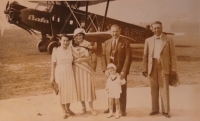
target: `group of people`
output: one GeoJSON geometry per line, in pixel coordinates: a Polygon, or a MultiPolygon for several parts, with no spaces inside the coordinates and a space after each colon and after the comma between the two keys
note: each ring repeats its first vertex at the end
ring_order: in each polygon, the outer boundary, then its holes
{"type": "MultiPolygon", "coordinates": [[[[91,51],[93,47],[90,42],[85,40],[85,30],[81,28],[77,28],[74,32],[74,35],[72,41],[66,33],[59,38],[60,46],[53,49],[52,57],[51,76],[51,81],[58,83],[59,87],[59,93],[61,106],[64,114],[63,118],[66,118],[70,115],[75,115],[75,113],[70,110],[70,104],[75,102],[80,101],[82,105],[82,109],[80,114],[84,114],[86,111],[86,102],[90,103],[89,104],[90,111],[92,115],[97,115],[97,111],[93,107],[93,102],[96,98],[94,80],[94,70],[91,65],[91,51]]],[[[176,61],[175,48],[172,39],[162,33],[162,23],[156,20],[151,26],[155,36],[146,39],[144,47],[143,64],[143,73],[142,73],[145,77],[149,77],[151,86],[152,106],[152,110],[149,115],[154,115],[159,113],[159,91],[161,95],[162,111],[163,115],[168,118],[170,117],[169,111],[169,73],[176,73],[176,61]]],[[[120,27],[115,24],[111,26],[110,31],[112,38],[108,40],[103,43],[102,60],[102,68],[104,73],[107,78],[105,88],[108,93],[108,109],[103,112],[108,113],[107,117],[109,118],[113,116],[116,118],[120,118],[120,116],[126,116],[127,82],[127,76],[129,72],[132,61],[132,55],[131,51],[130,42],[119,35],[121,34],[120,27]]]]}

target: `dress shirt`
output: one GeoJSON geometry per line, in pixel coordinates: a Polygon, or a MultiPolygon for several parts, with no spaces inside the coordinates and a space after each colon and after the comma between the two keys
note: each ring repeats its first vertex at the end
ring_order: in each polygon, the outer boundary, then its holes
{"type": "Polygon", "coordinates": [[[162,34],[159,36],[154,36],[155,40],[154,38],[154,53],[153,58],[159,59],[160,58],[160,54],[162,50],[161,49],[162,39],[161,41],[162,34]]]}
{"type": "Polygon", "coordinates": [[[119,37],[117,39],[113,39],[112,43],[112,47],[115,41],[116,46],[117,45],[119,37]]]}

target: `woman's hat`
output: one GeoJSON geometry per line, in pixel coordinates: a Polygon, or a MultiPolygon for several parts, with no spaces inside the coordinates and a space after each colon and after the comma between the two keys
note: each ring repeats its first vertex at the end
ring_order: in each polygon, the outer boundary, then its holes
{"type": "Polygon", "coordinates": [[[77,28],[76,30],[75,28],[74,35],[75,37],[76,35],[81,33],[85,35],[86,32],[85,31],[83,28],[77,28]]]}
{"type": "Polygon", "coordinates": [[[109,63],[107,66],[107,69],[114,68],[116,71],[116,67],[113,63],[109,63]]]}

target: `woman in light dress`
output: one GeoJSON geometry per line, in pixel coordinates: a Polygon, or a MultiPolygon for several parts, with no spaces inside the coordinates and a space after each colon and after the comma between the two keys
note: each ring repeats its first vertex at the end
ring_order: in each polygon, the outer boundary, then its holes
{"type": "Polygon", "coordinates": [[[76,115],[69,109],[70,103],[77,102],[77,92],[76,87],[73,70],[72,69],[73,55],[72,57],[71,41],[70,41],[68,36],[66,35],[62,35],[59,41],[61,45],[57,48],[54,48],[53,51],[52,56],[51,75],[51,82],[56,81],[57,84],[58,82],[59,91],[60,101],[64,114],[63,118],[67,118],[69,114],[70,115],[76,115]]]}
{"type": "Polygon", "coordinates": [[[94,83],[94,72],[90,65],[91,57],[89,50],[92,49],[90,42],[89,42],[84,39],[85,35],[85,30],[81,28],[77,28],[74,32],[74,36],[73,43],[72,52],[74,59],[74,64],[73,68],[75,77],[77,92],[78,101],[81,101],[82,106],[82,110],[81,114],[84,114],[86,111],[86,106],[85,102],[88,102],[89,104],[90,111],[92,115],[97,115],[97,113],[93,108],[93,102],[96,98],[94,83]]]}

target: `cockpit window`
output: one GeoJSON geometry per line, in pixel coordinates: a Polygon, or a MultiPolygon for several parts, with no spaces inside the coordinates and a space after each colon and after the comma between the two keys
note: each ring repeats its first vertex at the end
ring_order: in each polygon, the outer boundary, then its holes
{"type": "Polygon", "coordinates": [[[40,11],[51,12],[53,7],[54,6],[50,5],[38,4],[35,9],[40,11]]]}

